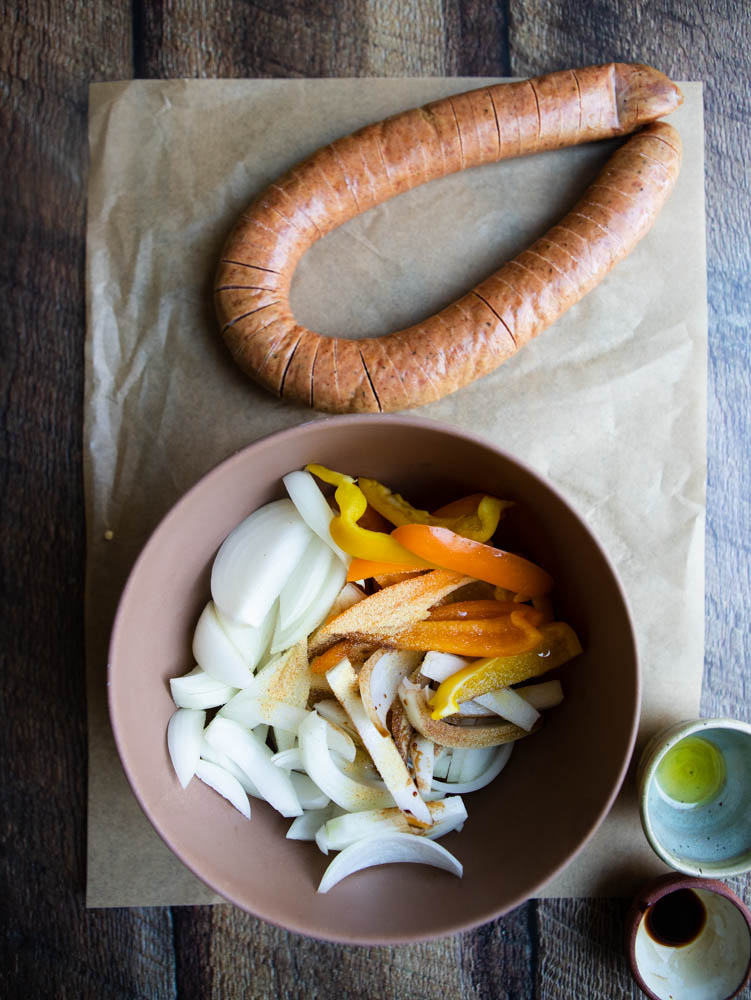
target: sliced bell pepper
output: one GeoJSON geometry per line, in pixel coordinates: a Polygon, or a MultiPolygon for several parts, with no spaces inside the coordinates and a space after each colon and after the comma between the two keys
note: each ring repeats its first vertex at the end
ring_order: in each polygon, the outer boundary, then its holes
{"type": "Polygon", "coordinates": [[[455,517],[472,513],[477,510],[479,504],[486,494],[480,493],[476,493],[458,499],[437,509],[432,512],[434,517],[455,517]]]}
{"type": "Polygon", "coordinates": [[[540,567],[522,557],[461,536],[447,528],[420,524],[408,524],[396,528],[391,535],[403,547],[436,566],[455,571],[531,597],[546,594],[553,586],[552,577],[540,567]]]}
{"type": "Polygon", "coordinates": [[[478,500],[470,510],[447,516],[438,516],[414,507],[400,495],[393,492],[386,486],[378,481],[358,476],[358,483],[371,507],[394,525],[399,526],[418,523],[449,528],[462,536],[485,542],[493,536],[504,508],[510,504],[494,497],[482,494],[477,494],[478,500]]]}
{"type": "Polygon", "coordinates": [[[346,578],[347,582],[351,582],[367,579],[385,574],[392,574],[412,572],[425,568],[423,560],[415,560],[413,565],[384,562],[379,562],[357,558],[353,558],[350,564],[346,578]]]}
{"type": "Polygon", "coordinates": [[[575,633],[566,623],[553,622],[539,627],[541,638],[532,648],[513,654],[486,658],[469,665],[443,681],[429,702],[432,708],[432,718],[437,720],[459,712],[459,703],[547,672],[561,665],[581,652],[581,646],[575,633]]]}
{"type": "Polygon", "coordinates": [[[347,554],[374,561],[407,564],[413,567],[417,564],[425,568],[430,568],[430,564],[415,556],[389,534],[364,528],[357,523],[367,510],[367,499],[352,477],[328,469],[318,464],[308,464],[306,469],[321,480],[336,487],[335,499],[339,509],[339,515],[335,515],[331,522],[330,532],[333,539],[347,554]]]}
{"type": "Polygon", "coordinates": [[[310,663],[310,670],[315,674],[320,675],[324,674],[338,664],[343,658],[348,657],[357,643],[352,640],[342,640],[314,658],[310,663]]]}
{"type": "Polygon", "coordinates": [[[431,610],[429,620],[472,620],[496,618],[502,615],[508,615],[521,609],[518,603],[511,601],[501,601],[489,599],[480,599],[476,600],[460,601],[442,605],[431,610]]]}
{"type": "MultiPolygon", "coordinates": [[[[386,639],[388,645],[398,648],[419,651],[435,651],[473,657],[489,657],[511,655],[530,649],[538,645],[542,635],[532,622],[522,613],[514,611],[513,616],[506,615],[490,619],[470,620],[445,620],[416,622],[386,639]]],[[[528,609],[535,615],[534,609],[528,609]]]]}

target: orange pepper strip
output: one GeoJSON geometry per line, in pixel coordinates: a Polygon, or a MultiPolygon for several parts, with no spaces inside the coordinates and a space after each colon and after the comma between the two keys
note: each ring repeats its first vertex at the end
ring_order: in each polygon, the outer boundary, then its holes
{"type": "MultiPolygon", "coordinates": [[[[514,621],[506,616],[499,618],[470,621],[425,621],[416,623],[387,638],[386,642],[395,648],[422,651],[430,650],[474,657],[493,657],[514,655],[534,648],[541,641],[541,634],[530,622],[514,621]]],[[[515,612],[514,617],[524,618],[515,612]]]]}
{"type": "Polygon", "coordinates": [[[348,570],[346,580],[350,582],[367,579],[385,574],[398,574],[412,572],[429,568],[416,561],[414,565],[375,561],[354,557],[351,562],[348,570]]]}
{"type": "Polygon", "coordinates": [[[410,524],[397,527],[390,536],[407,550],[437,566],[448,569],[533,597],[545,595],[553,586],[552,577],[544,570],[522,557],[461,536],[447,528],[418,524],[410,524]]]}
{"type": "Polygon", "coordinates": [[[432,512],[434,517],[451,517],[467,515],[476,512],[480,502],[488,494],[480,493],[476,493],[456,500],[432,512]]]}
{"type": "Polygon", "coordinates": [[[434,608],[429,615],[429,620],[463,620],[470,619],[474,620],[494,618],[521,610],[520,605],[511,601],[499,601],[491,599],[479,599],[450,603],[434,608]]]}
{"type": "Polygon", "coordinates": [[[344,640],[337,643],[311,661],[310,666],[312,673],[320,675],[324,674],[335,666],[344,658],[348,656],[351,651],[354,644],[351,640],[344,640]]]}

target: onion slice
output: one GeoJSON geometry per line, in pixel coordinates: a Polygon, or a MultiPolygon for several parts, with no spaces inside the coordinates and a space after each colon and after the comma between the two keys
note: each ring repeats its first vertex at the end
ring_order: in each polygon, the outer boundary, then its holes
{"type": "Polygon", "coordinates": [[[257,798],[263,798],[255,785],[242,770],[225,754],[217,750],[208,743],[204,737],[202,741],[201,750],[201,759],[217,765],[235,777],[238,781],[243,789],[247,794],[257,798]]]}
{"type": "Polygon", "coordinates": [[[431,814],[421,796],[390,734],[382,735],[368,717],[359,694],[359,683],[350,662],[346,657],[325,674],[334,693],[350,717],[375,765],[398,806],[413,824],[423,826],[430,826],[432,822],[431,814]]]}
{"type": "Polygon", "coordinates": [[[388,713],[396,696],[398,684],[415,670],[421,658],[421,653],[404,650],[378,650],[366,660],[358,676],[361,699],[371,721],[382,736],[390,736],[387,726],[388,713]]]}
{"type": "Polygon", "coordinates": [[[435,743],[415,733],[412,738],[410,744],[410,755],[412,762],[412,771],[417,788],[422,796],[430,791],[435,763],[435,743]]]}
{"type": "Polygon", "coordinates": [[[311,712],[299,728],[298,735],[300,751],[305,770],[318,787],[328,795],[330,799],[347,811],[359,811],[364,809],[389,807],[394,805],[394,799],[388,789],[357,781],[342,772],[335,764],[327,743],[327,723],[316,712],[311,712]]]}
{"type": "Polygon", "coordinates": [[[285,628],[277,627],[271,645],[271,654],[285,649],[306,638],[323,622],[345,581],[347,568],[331,553],[326,577],[316,597],[303,614],[285,628]]]}
{"type": "Polygon", "coordinates": [[[213,563],[211,577],[212,598],[225,616],[247,625],[260,626],[292,572],[298,564],[311,537],[311,532],[290,500],[284,499],[267,504],[246,517],[225,539],[218,551],[213,563]]]}
{"type": "MultiPolygon", "coordinates": [[[[328,820],[325,825],[324,835],[327,847],[331,850],[341,850],[366,836],[378,833],[397,832],[418,832],[411,828],[402,812],[396,808],[349,813],[328,820]]],[[[461,796],[451,796],[440,801],[430,803],[429,807],[434,825],[417,834],[435,839],[437,829],[441,830],[441,836],[463,824],[467,817],[467,811],[461,796]]]]}
{"type": "Polygon", "coordinates": [[[211,746],[230,757],[248,776],[268,803],[284,816],[291,817],[303,814],[302,809],[288,773],[271,762],[272,752],[265,744],[235,721],[217,716],[206,729],[205,737],[211,746]]]}
{"type": "Polygon", "coordinates": [[[232,620],[223,614],[220,609],[215,606],[216,615],[220,625],[243,659],[249,670],[253,671],[262,660],[267,650],[276,626],[278,614],[278,601],[274,603],[259,626],[246,625],[232,620]]]}
{"type": "Polygon", "coordinates": [[[286,838],[295,840],[314,841],[318,830],[331,818],[333,808],[329,805],[322,809],[306,810],[303,815],[294,819],[287,832],[286,838]]]}
{"type": "Polygon", "coordinates": [[[484,787],[496,778],[505,766],[511,754],[513,743],[507,743],[498,747],[493,758],[485,771],[472,781],[451,783],[438,780],[434,777],[432,783],[432,789],[454,795],[462,795],[470,793],[484,787]]]}
{"type": "Polygon", "coordinates": [[[307,774],[293,771],[290,774],[290,778],[303,810],[323,809],[324,807],[328,806],[331,800],[315,783],[307,774]]]}
{"type": "Polygon", "coordinates": [[[511,688],[507,687],[474,697],[474,701],[483,707],[490,710],[499,716],[513,723],[528,732],[533,728],[535,724],[540,718],[540,713],[527,701],[511,688]]]}
{"type": "Polygon", "coordinates": [[[292,502],[307,525],[321,540],[327,544],[347,567],[352,558],[342,550],[331,537],[330,524],[334,515],[332,510],[311,473],[306,470],[297,470],[283,476],[283,483],[292,502]]]}
{"type": "Polygon", "coordinates": [[[524,686],[515,689],[517,694],[538,710],[545,710],[558,706],[563,700],[563,691],[560,681],[556,679],[524,686]]]}
{"type": "Polygon", "coordinates": [[[440,683],[470,664],[473,661],[454,654],[435,651],[428,651],[425,655],[420,670],[421,675],[430,680],[440,683]]]}
{"type": "Polygon", "coordinates": [[[355,842],[340,852],[328,866],[318,887],[318,893],[326,893],[344,878],[363,869],[389,863],[412,863],[425,864],[445,870],[459,877],[463,875],[463,866],[454,855],[432,840],[411,833],[389,833],[372,835],[355,842]]]}
{"type": "Polygon", "coordinates": [[[216,764],[205,760],[199,760],[195,773],[197,777],[226,799],[243,815],[250,820],[251,813],[250,804],[247,795],[239,781],[233,775],[216,764]]]}
{"type": "Polygon", "coordinates": [[[214,601],[209,601],[204,608],[197,622],[193,637],[192,650],[196,661],[203,670],[217,681],[238,689],[246,688],[252,681],[253,673],[219,622],[214,601]]]}
{"type": "Polygon", "coordinates": [[[167,730],[168,749],[173,766],[182,787],[186,788],[193,776],[199,761],[206,711],[180,708],[170,718],[167,730]]]}
{"type": "Polygon", "coordinates": [[[178,708],[207,709],[223,705],[237,693],[237,689],[217,680],[209,675],[198,665],[188,673],[179,677],[171,678],[169,682],[173,700],[178,708]]]}
{"type": "Polygon", "coordinates": [[[316,598],[326,580],[331,564],[332,552],[317,535],[312,535],[298,565],[285,584],[279,595],[279,613],[277,631],[285,630],[304,614],[316,598]]]}

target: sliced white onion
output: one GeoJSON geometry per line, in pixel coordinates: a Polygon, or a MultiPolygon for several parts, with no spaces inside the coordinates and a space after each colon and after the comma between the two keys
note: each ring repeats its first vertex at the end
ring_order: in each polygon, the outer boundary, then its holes
{"type": "Polygon", "coordinates": [[[517,694],[538,710],[544,710],[555,707],[563,701],[563,692],[560,681],[556,679],[538,683],[514,689],[517,694]]]}
{"type": "Polygon", "coordinates": [[[294,771],[290,771],[290,778],[303,810],[321,809],[328,805],[330,801],[329,796],[324,793],[307,774],[294,771]]]}
{"type": "Polygon", "coordinates": [[[474,697],[474,701],[501,717],[527,731],[531,730],[540,717],[540,713],[514,690],[508,687],[474,697]]]}
{"type": "Polygon", "coordinates": [[[194,631],[192,647],[194,657],[202,669],[217,681],[241,690],[252,682],[253,674],[219,622],[213,601],[209,601],[204,608],[194,631]]]}
{"type": "Polygon", "coordinates": [[[235,721],[217,716],[206,729],[205,737],[211,746],[230,757],[245,773],[256,786],[265,800],[285,817],[301,815],[302,809],[288,773],[271,763],[272,752],[265,744],[235,721]]]}
{"type": "Polygon", "coordinates": [[[467,748],[454,748],[446,778],[446,782],[452,785],[460,781],[465,759],[468,752],[467,748]]]}
{"type": "Polygon", "coordinates": [[[356,584],[352,582],[349,582],[344,585],[335,599],[329,611],[329,616],[333,617],[337,616],[350,608],[367,596],[363,590],[356,584]]]}
{"type": "Polygon", "coordinates": [[[286,834],[287,839],[310,841],[315,840],[316,833],[332,815],[331,805],[321,809],[311,810],[306,810],[303,815],[294,819],[286,834]]]}
{"type": "Polygon", "coordinates": [[[268,661],[257,673],[252,688],[254,697],[261,699],[267,697],[301,708],[305,707],[309,697],[311,675],[308,662],[306,642],[301,640],[285,652],[268,661]]]}
{"type": "Polygon", "coordinates": [[[482,747],[480,748],[466,749],[462,765],[457,781],[461,783],[467,783],[473,781],[484,773],[493,760],[495,755],[495,748],[491,747],[486,748],[482,747]]]}
{"type": "Polygon", "coordinates": [[[296,732],[292,732],[278,726],[273,726],[273,735],[274,741],[277,751],[288,750],[296,745],[296,732]]]}
{"type": "Polygon", "coordinates": [[[173,700],[178,708],[207,709],[221,706],[236,694],[238,689],[225,684],[208,675],[199,665],[188,673],[179,677],[170,679],[170,688],[173,700]]]}
{"type": "Polygon", "coordinates": [[[436,842],[414,834],[404,833],[373,834],[352,844],[339,853],[328,866],[318,887],[318,893],[326,893],[345,877],[366,868],[389,863],[420,863],[443,869],[459,877],[463,875],[463,866],[453,855],[436,842]]]}
{"type": "Polygon", "coordinates": [[[367,712],[376,729],[384,736],[390,735],[386,724],[388,713],[395,699],[399,683],[413,672],[418,664],[421,656],[419,652],[403,650],[379,650],[366,661],[359,675],[360,696],[367,712]]]}
{"type": "Polygon", "coordinates": [[[272,654],[288,648],[308,636],[322,623],[330,609],[346,578],[346,567],[331,553],[326,577],[316,597],[303,614],[285,628],[277,627],[270,647],[272,654]]]}
{"type": "Polygon", "coordinates": [[[421,825],[430,826],[432,822],[431,815],[416,786],[390,734],[383,736],[368,717],[359,694],[359,683],[349,660],[345,658],[325,675],[333,691],[354,724],[375,766],[392,795],[397,806],[421,825]]]}
{"type": "Polygon", "coordinates": [[[436,754],[434,763],[433,778],[444,779],[446,778],[451,761],[452,753],[452,749],[441,747],[436,754]]]}
{"type": "Polygon", "coordinates": [[[262,724],[278,727],[296,735],[299,726],[307,714],[305,710],[270,698],[258,699],[251,697],[240,699],[235,697],[219,711],[218,716],[236,721],[250,729],[262,724]]]}
{"type": "Polygon", "coordinates": [[[391,793],[385,788],[378,788],[371,784],[354,780],[342,772],[335,764],[327,743],[327,723],[316,712],[311,712],[299,728],[298,735],[301,756],[306,772],[328,797],[347,811],[357,811],[365,809],[389,807],[395,804],[391,793]]]}
{"type": "Polygon", "coordinates": [[[432,789],[451,794],[463,795],[480,789],[494,780],[506,764],[511,754],[514,743],[506,743],[497,747],[496,752],[490,764],[484,772],[472,781],[451,783],[441,781],[433,777],[432,789]]]}
{"type": "Polygon", "coordinates": [[[214,601],[226,617],[247,625],[260,626],[290,575],[298,564],[309,541],[311,532],[290,500],[284,499],[263,506],[244,519],[224,540],[213,562],[211,577],[211,590],[214,601]]]}
{"type": "Polygon", "coordinates": [[[217,750],[208,743],[204,736],[201,746],[201,759],[215,764],[231,774],[237,779],[243,789],[247,794],[257,798],[263,798],[255,785],[245,773],[225,754],[217,750]]]}
{"type": "Polygon", "coordinates": [[[480,717],[487,718],[492,717],[495,713],[478,702],[473,700],[467,700],[459,704],[459,715],[464,718],[475,717],[480,717]]]}
{"type": "Polygon", "coordinates": [[[297,771],[304,771],[304,767],[299,747],[296,746],[292,748],[279,751],[273,755],[271,759],[275,766],[281,767],[288,771],[294,770],[297,771]]]}
{"type": "Polygon", "coordinates": [[[327,577],[331,563],[332,553],[322,540],[311,534],[311,538],[298,565],[287,581],[279,596],[279,614],[277,630],[281,631],[286,629],[302,616],[315,599],[327,577]]]}
{"type": "MultiPolygon", "coordinates": [[[[393,832],[416,832],[409,825],[407,819],[398,808],[349,813],[329,820],[325,823],[325,838],[328,850],[341,850],[366,836],[378,833],[393,832]]],[[[443,835],[460,825],[467,819],[467,810],[460,796],[451,796],[440,801],[431,803],[429,807],[434,824],[418,835],[433,838],[438,823],[443,835]]]]}
{"type": "Polygon", "coordinates": [[[195,772],[199,759],[206,711],[180,708],[170,718],[167,730],[167,740],[170,757],[179,781],[183,788],[187,787],[195,772]]]}
{"type": "Polygon", "coordinates": [[[334,726],[352,737],[356,743],[360,744],[360,737],[348,716],[337,700],[331,699],[322,699],[315,703],[314,710],[334,726]]]}
{"type": "Polygon", "coordinates": [[[254,670],[261,661],[270,643],[276,624],[278,613],[278,601],[275,601],[259,626],[247,625],[235,621],[227,617],[215,606],[216,615],[219,623],[243,659],[249,670],[254,670]]]}
{"type": "Polygon", "coordinates": [[[425,655],[419,671],[422,675],[430,680],[440,683],[467,666],[472,661],[457,655],[435,651],[428,651],[425,655]]]}
{"type": "Polygon", "coordinates": [[[410,743],[410,754],[412,761],[412,768],[415,781],[418,790],[422,796],[431,789],[435,760],[435,742],[415,733],[410,743]]]}
{"type": "Polygon", "coordinates": [[[330,524],[334,515],[332,510],[311,473],[306,470],[296,470],[283,477],[283,482],[290,498],[308,527],[325,542],[347,567],[351,559],[334,541],[330,532],[330,524]]]}
{"type": "Polygon", "coordinates": [[[237,778],[216,764],[205,760],[199,760],[195,773],[199,779],[208,785],[231,803],[240,812],[249,820],[251,815],[250,804],[247,795],[237,778]]]}

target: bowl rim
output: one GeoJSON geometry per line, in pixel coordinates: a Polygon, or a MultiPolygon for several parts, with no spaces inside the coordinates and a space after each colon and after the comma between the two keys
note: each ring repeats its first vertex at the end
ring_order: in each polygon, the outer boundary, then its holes
{"type": "Polygon", "coordinates": [[[208,469],[170,508],[150,533],[134,561],[120,595],[110,634],[107,662],[107,698],[110,723],[119,759],[129,785],[143,813],[160,838],[184,866],[201,882],[224,899],[248,913],[284,930],[323,941],[362,946],[387,946],[432,940],[472,930],[505,915],[531,899],[540,898],[540,890],[574,860],[591,840],[609,813],[622,787],[632,759],[640,719],[643,684],[639,651],[632,613],[619,573],[594,531],[572,504],[552,482],[525,461],[479,434],[430,418],[393,414],[345,414],[311,419],[263,436],[240,448],[208,469]],[[611,790],[576,847],[567,857],[544,870],[530,889],[502,906],[485,906],[476,917],[458,922],[447,921],[444,929],[425,933],[360,935],[341,933],[317,933],[304,922],[293,918],[285,922],[252,908],[229,889],[211,882],[187,860],[169,832],[165,830],[140,791],[124,750],[115,701],[118,684],[114,667],[115,649],[130,595],[136,584],[140,568],[146,560],[158,536],[169,527],[198,491],[205,488],[207,481],[231,465],[245,462],[249,453],[283,443],[303,432],[323,429],[328,426],[364,428],[389,424],[399,428],[411,427],[449,435],[490,451],[516,466],[546,489],[585,530],[610,575],[623,610],[624,622],[633,652],[635,699],[626,751],[611,790]]]}
{"type": "Polygon", "coordinates": [[[691,863],[670,851],[656,835],[648,807],[649,791],[660,763],[668,752],[683,739],[706,730],[732,730],[745,733],[751,740],[751,723],[728,717],[684,719],[656,733],[644,748],[640,757],[637,774],[640,817],[645,836],[656,855],[670,867],[683,875],[719,879],[741,875],[751,870],[751,845],[734,864],[708,861],[691,863]]]}

